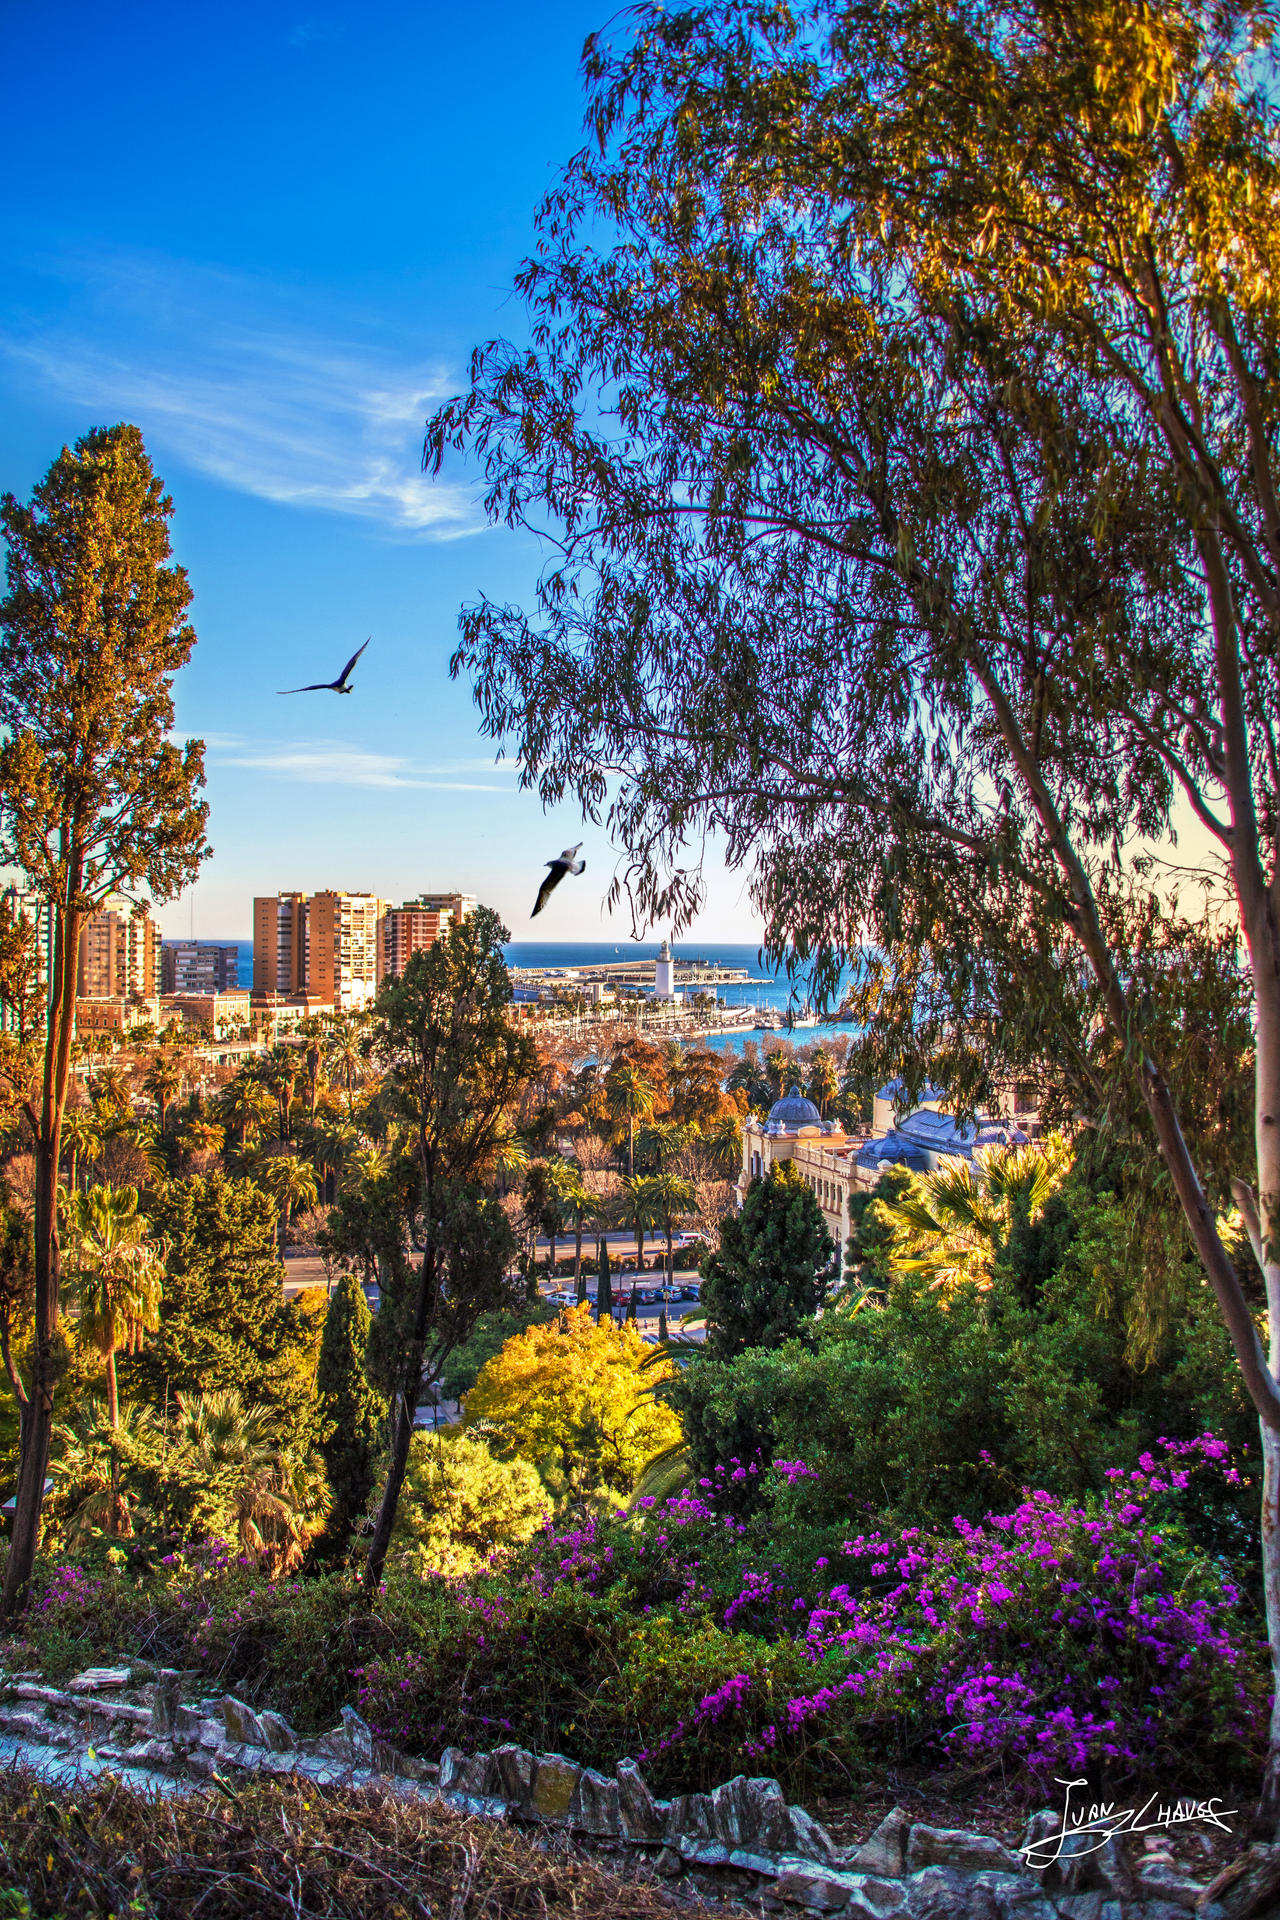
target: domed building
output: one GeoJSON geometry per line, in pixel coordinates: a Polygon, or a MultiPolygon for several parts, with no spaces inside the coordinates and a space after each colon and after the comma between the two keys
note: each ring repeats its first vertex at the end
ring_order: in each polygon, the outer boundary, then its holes
{"type": "Polygon", "coordinates": [[[743,1123],[743,1163],[737,1186],[739,1206],[752,1180],[763,1177],[773,1165],[786,1160],[792,1161],[815,1193],[833,1240],[841,1245],[849,1231],[848,1194],[854,1179],[853,1156],[860,1142],[848,1136],[840,1120],[823,1120],[817,1105],[793,1085],[771,1108],[765,1120],[751,1114],[743,1123]]]}

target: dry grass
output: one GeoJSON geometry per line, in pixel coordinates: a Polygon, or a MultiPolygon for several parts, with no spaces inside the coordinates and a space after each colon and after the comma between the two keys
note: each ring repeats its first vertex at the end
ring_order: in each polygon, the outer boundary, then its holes
{"type": "Polygon", "coordinates": [[[624,1859],[613,1873],[555,1835],[542,1844],[529,1834],[388,1791],[317,1789],[305,1780],[258,1782],[162,1798],[139,1793],[109,1778],[77,1792],[43,1784],[16,1768],[0,1775],[0,1916],[111,1916],[117,1920],[257,1920],[486,1920],[664,1920],[698,1901],[688,1882],[671,1891],[654,1881],[644,1863],[624,1859]]]}

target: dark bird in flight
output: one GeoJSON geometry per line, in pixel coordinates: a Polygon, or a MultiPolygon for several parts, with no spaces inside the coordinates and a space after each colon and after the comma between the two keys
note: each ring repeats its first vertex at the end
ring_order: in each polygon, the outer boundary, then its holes
{"type": "Polygon", "coordinates": [[[281,694],[292,694],[307,691],[332,691],[339,694],[350,694],[352,690],[347,681],[354,667],[369,643],[369,639],[364,643],[351,657],[335,681],[324,683],[314,683],[294,689],[278,690],[281,694]]]}
{"type": "Polygon", "coordinates": [[[535,917],[542,910],[551,894],[566,874],[580,875],[585,869],[586,862],[576,857],[583,842],[564,850],[559,857],[546,863],[549,870],[539,889],[531,917],[535,917]]]}

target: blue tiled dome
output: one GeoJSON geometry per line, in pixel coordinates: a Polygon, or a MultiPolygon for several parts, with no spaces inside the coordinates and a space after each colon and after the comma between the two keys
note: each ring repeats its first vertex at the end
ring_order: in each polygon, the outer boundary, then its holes
{"type": "Polygon", "coordinates": [[[821,1116],[816,1105],[801,1094],[797,1085],[788,1090],[787,1095],[773,1105],[768,1116],[768,1123],[790,1128],[821,1125],[821,1116]]]}

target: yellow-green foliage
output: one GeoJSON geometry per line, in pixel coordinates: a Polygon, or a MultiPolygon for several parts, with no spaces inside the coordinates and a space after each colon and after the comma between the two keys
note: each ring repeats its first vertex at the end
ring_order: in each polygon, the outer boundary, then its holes
{"type": "Polygon", "coordinates": [[[642,1368],[654,1356],[633,1327],[594,1322],[589,1305],[568,1310],[553,1326],[533,1326],[508,1341],[499,1354],[487,1362],[466,1401],[466,1426],[483,1421],[497,1451],[523,1458],[553,1476],[564,1475],[575,1484],[629,1490],[654,1455],[681,1440],[681,1427],[670,1409],[653,1399],[651,1389],[670,1374],[670,1366],[642,1368]]]}
{"type": "Polygon", "coordinates": [[[415,1548],[420,1570],[459,1575],[476,1571],[496,1549],[529,1539],[542,1523],[548,1502],[537,1471],[522,1458],[497,1459],[479,1435],[455,1432],[449,1435],[415,1435],[398,1512],[395,1539],[415,1548]]]}

